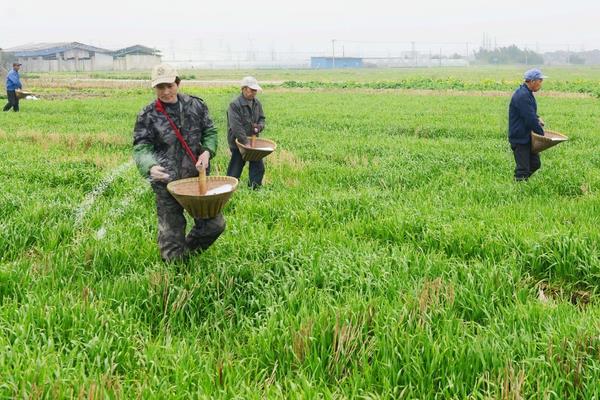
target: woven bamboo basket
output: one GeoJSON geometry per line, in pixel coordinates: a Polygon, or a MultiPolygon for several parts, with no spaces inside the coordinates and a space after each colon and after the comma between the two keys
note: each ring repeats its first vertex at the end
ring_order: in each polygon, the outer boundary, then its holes
{"type": "Polygon", "coordinates": [[[545,131],[543,136],[537,134],[533,132],[531,133],[532,145],[532,153],[538,153],[556,145],[560,143],[568,140],[568,137],[557,132],[545,131]]]}
{"type": "Polygon", "coordinates": [[[16,90],[15,93],[18,99],[23,99],[30,95],[33,95],[33,93],[28,91],[16,90]]]}
{"type": "Polygon", "coordinates": [[[246,145],[242,144],[236,139],[236,144],[241,154],[244,161],[258,161],[272,153],[277,147],[276,143],[270,140],[262,138],[256,138],[255,143],[253,147],[249,144],[246,145]]]}
{"type": "Polygon", "coordinates": [[[204,219],[216,217],[222,210],[238,186],[238,181],[236,178],[227,176],[207,176],[206,180],[208,192],[223,185],[227,184],[231,185],[231,190],[225,192],[213,194],[200,195],[199,182],[197,177],[183,179],[171,182],[167,185],[167,189],[182,207],[191,215],[195,218],[200,218],[204,219]]]}

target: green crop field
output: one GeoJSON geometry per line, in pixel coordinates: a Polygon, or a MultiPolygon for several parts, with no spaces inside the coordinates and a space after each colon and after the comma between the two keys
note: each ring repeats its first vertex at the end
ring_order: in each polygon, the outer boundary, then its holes
{"type": "MultiPolygon", "coordinates": [[[[278,142],[278,150],[266,159],[266,187],[258,192],[246,189],[247,169],[240,187],[226,207],[227,230],[209,250],[178,266],[161,263],[156,243],[157,224],[153,193],[137,171],[131,159],[132,130],[137,112],[154,98],[150,88],[43,85],[44,79],[33,76],[27,87],[40,95],[39,101],[22,101],[21,112],[0,114],[0,398],[318,398],[597,399],[600,395],[600,151],[600,69],[552,69],[537,102],[548,128],[567,134],[571,140],[542,153],[542,168],[526,184],[512,182],[514,161],[506,139],[508,102],[522,69],[472,69],[336,72],[251,71],[260,79],[273,80],[261,96],[267,117],[265,136],[278,142]]],[[[225,109],[237,92],[236,87],[184,87],[182,91],[204,98],[220,131],[220,146],[212,174],[224,174],[228,161],[225,109]]],[[[210,72],[210,79],[237,79],[233,71],[210,72]]]]}

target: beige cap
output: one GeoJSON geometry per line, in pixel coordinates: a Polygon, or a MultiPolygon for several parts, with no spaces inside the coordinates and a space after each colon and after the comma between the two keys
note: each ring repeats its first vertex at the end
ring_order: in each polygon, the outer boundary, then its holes
{"type": "Polygon", "coordinates": [[[152,82],[151,83],[153,88],[158,85],[162,83],[174,83],[176,80],[178,75],[176,69],[170,65],[165,63],[157,65],[153,68],[152,72],[151,77],[152,82]]]}
{"type": "Polygon", "coordinates": [[[241,84],[241,88],[248,87],[255,90],[262,91],[262,89],[255,78],[251,76],[247,76],[242,79],[241,84]]]}

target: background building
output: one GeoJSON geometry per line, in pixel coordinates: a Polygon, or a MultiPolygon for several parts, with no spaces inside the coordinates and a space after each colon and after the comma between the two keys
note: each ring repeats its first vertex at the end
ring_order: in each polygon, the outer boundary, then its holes
{"type": "Polygon", "coordinates": [[[152,49],[138,45],[115,51],[92,46],[77,42],[64,42],[62,43],[42,43],[30,44],[11,48],[4,50],[13,56],[18,62],[22,63],[22,72],[29,72],[100,71],[141,69],[146,70],[159,63],[161,59],[159,53],[152,49]]]}
{"type": "Polygon", "coordinates": [[[113,66],[113,60],[112,51],[75,42],[69,43],[40,43],[27,45],[6,49],[7,52],[12,53],[15,58],[22,63],[22,72],[47,72],[80,71],[111,70],[113,66]]]}
{"type": "Polygon", "coordinates": [[[363,59],[354,57],[311,57],[311,68],[320,69],[345,68],[363,68],[363,59]]]}
{"type": "Polygon", "coordinates": [[[141,45],[135,45],[118,50],[113,53],[113,69],[121,71],[128,70],[146,70],[152,68],[152,67],[161,63],[160,51],[141,45]]]}

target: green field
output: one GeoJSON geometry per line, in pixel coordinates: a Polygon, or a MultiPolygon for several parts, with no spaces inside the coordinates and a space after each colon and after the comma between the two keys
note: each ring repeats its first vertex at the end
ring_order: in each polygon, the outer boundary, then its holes
{"type": "MultiPolygon", "coordinates": [[[[40,87],[42,80],[32,79],[28,87],[41,94],[41,101],[22,101],[21,112],[0,114],[0,398],[407,398],[597,399],[600,395],[600,304],[597,298],[600,282],[600,108],[600,69],[553,70],[546,86],[554,91],[538,96],[538,109],[549,128],[569,135],[570,141],[542,153],[542,169],[527,183],[512,182],[514,162],[506,140],[508,102],[522,70],[474,68],[450,70],[329,72],[253,71],[259,79],[297,82],[270,86],[261,96],[267,117],[265,136],[278,142],[278,150],[266,160],[266,188],[255,192],[245,188],[246,176],[224,212],[228,228],[212,248],[182,265],[163,265],[157,249],[154,196],[131,162],[132,131],[136,113],[153,98],[150,88],[74,88],[40,87]],[[402,79],[422,82],[424,87],[393,86],[402,79]],[[442,87],[441,81],[470,83],[465,87],[442,87]],[[505,78],[497,88],[488,85],[505,78]]],[[[183,90],[206,100],[220,133],[220,148],[213,166],[223,174],[229,161],[225,133],[225,109],[238,90],[226,86],[183,90]]],[[[211,79],[237,78],[232,71],[212,72],[211,79]]]]}

